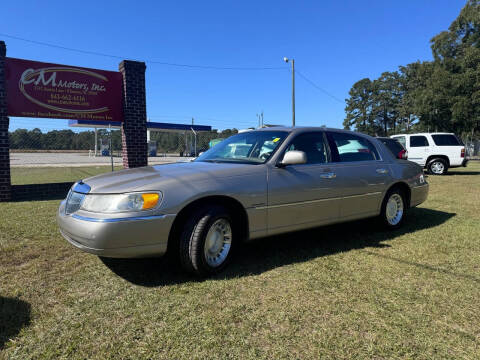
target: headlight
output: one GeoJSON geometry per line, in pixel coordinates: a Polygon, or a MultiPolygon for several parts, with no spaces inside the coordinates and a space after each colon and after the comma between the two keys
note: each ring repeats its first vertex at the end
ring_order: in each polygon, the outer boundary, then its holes
{"type": "Polygon", "coordinates": [[[66,214],[71,214],[79,210],[86,195],[81,193],[74,192],[70,190],[70,191],[67,196],[65,210],[66,214]]]}
{"type": "Polygon", "coordinates": [[[152,209],[160,203],[162,198],[161,193],[133,193],[131,194],[115,194],[107,195],[109,194],[102,195],[90,194],[86,195],[80,208],[85,211],[110,213],[136,211],[140,211],[152,209]]]}

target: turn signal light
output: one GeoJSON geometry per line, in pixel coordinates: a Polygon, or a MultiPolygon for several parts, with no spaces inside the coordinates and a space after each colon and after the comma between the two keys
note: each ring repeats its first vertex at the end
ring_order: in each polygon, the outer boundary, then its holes
{"type": "Polygon", "coordinates": [[[146,194],[142,194],[143,203],[142,210],[145,210],[150,209],[156,206],[159,200],[159,194],[157,193],[144,193],[146,194]]]}

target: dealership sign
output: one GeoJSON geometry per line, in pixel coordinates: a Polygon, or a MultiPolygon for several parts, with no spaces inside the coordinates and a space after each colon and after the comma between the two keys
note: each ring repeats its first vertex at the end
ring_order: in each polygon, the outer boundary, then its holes
{"type": "Polygon", "coordinates": [[[8,115],[22,117],[53,118],[123,122],[122,107],[122,75],[118,72],[107,71],[32,61],[12,58],[6,58],[7,107],[8,115]]]}

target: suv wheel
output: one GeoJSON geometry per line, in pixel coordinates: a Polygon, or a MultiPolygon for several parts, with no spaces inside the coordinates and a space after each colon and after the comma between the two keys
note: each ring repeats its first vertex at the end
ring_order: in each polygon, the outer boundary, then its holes
{"type": "Polygon", "coordinates": [[[235,238],[233,221],[228,211],[224,207],[216,206],[215,207],[203,208],[196,211],[186,224],[180,238],[180,258],[182,267],[186,270],[200,276],[205,276],[219,272],[226,266],[231,256],[233,243],[235,238]]]}
{"type": "Polygon", "coordinates": [[[442,159],[438,158],[431,160],[428,166],[428,171],[430,174],[437,175],[443,175],[447,172],[448,168],[446,161],[442,159]]]}

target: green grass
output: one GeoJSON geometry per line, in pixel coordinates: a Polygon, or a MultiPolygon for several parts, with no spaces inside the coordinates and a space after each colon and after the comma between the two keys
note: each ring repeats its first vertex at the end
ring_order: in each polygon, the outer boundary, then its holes
{"type": "MultiPolygon", "coordinates": [[[[76,167],[31,167],[27,168],[21,167],[15,167],[11,168],[11,181],[13,185],[33,184],[37,184],[59,182],[73,182],[82,179],[111,171],[111,165],[106,166],[98,166],[76,167]]],[[[116,170],[122,169],[122,167],[117,166],[113,168],[116,170]]]]}
{"type": "Polygon", "coordinates": [[[87,358],[120,359],[262,358],[267,359],[315,358],[417,359],[480,359],[480,162],[472,162],[467,169],[454,169],[451,175],[427,178],[431,186],[428,201],[409,212],[403,228],[394,232],[379,231],[372,221],[356,222],[262,240],[245,246],[225,273],[204,281],[196,281],[162,260],[102,261],[97,257],[80,252],[65,242],[58,233],[54,218],[59,201],[0,203],[0,359],[83,359],[87,358]]]}

